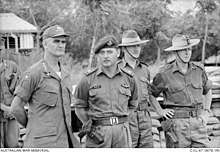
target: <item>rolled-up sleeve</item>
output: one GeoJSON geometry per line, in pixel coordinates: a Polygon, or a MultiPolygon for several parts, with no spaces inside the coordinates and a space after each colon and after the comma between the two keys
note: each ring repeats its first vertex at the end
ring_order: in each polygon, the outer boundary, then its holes
{"type": "Polygon", "coordinates": [[[156,74],[154,78],[152,83],[150,84],[149,93],[153,95],[153,96],[157,98],[160,94],[163,90],[164,92],[164,90],[166,86],[166,84],[161,73],[157,73],[159,74],[156,74]]]}
{"type": "Polygon", "coordinates": [[[205,69],[202,74],[203,89],[203,95],[206,95],[208,92],[212,87],[212,81],[208,79],[208,77],[205,71],[205,69]]]}
{"type": "Polygon", "coordinates": [[[33,76],[28,72],[24,72],[26,73],[23,73],[19,81],[18,85],[15,90],[14,94],[15,96],[19,96],[23,101],[27,102],[30,98],[35,88],[35,84],[33,76]]]}
{"type": "Polygon", "coordinates": [[[82,108],[89,107],[88,101],[89,95],[89,85],[87,80],[86,77],[83,77],[79,83],[76,87],[74,94],[74,106],[78,108],[82,108]]]}
{"type": "Polygon", "coordinates": [[[138,90],[137,81],[136,77],[135,77],[131,79],[131,98],[129,100],[129,106],[128,104],[129,109],[133,109],[137,108],[138,104],[138,100],[137,102],[138,96],[138,90]]]}

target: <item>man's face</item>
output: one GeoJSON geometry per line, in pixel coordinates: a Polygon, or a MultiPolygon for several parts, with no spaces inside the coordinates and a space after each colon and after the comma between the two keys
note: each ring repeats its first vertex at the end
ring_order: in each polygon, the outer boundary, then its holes
{"type": "Polygon", "coordinates": [[[52,55],[58,57],[63,56],[65,53],[66,40],[64,36],[59,36],[61,37],[50,38],[46,38],[48,39],[44,40],[45,42],[43,43],[44,45],[45,52],[47,52],[52,55]]]}
{"type": "Polygon", "coordinates": [[[185,62],[183,63],[188,63],[190,61],[192,53],[192,47],[191,47],[189,48],[188,48],[176,51],[176,54],[179,54],[177,55],[176,56],[179,61],[185,62]]]}
{"type": "Polygon", "coordinates": [[[119,53],[120,53],[118,49],[116,48],[103,48],[103,50],[102,48],[98,54],[98,57],[101,65],[104,67],[110,67],[116,64],[117,62],[117,58],[119,57],[119,53]]]}
{"type": "Polygon", "coordinates": [[[131,46],[126,46],[127,51],[135,58],[139,58],[141,51],[141,46],[139,45],[135,45],[131,46]]]}

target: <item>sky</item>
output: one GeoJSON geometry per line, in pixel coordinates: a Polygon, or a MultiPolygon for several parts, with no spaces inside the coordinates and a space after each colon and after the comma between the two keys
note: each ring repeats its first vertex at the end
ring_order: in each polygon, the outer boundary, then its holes
{"type": "Polygon", "coordinates": [[[170,10],[178,12],[179,11],[183,13],[184,13],[189,9],[195,9],[196,0],[172,0],[172,4],[170,5],[168,5],[168,7],[170,10]]]}

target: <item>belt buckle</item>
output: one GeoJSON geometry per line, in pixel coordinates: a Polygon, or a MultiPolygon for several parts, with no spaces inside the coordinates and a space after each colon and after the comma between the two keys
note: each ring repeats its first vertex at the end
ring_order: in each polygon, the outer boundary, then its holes
{"type": "Polygon", "coordinates": [[[110,124],[113,125],[117,125],[118,123],[118,117],[110,117],[110,124]]]}

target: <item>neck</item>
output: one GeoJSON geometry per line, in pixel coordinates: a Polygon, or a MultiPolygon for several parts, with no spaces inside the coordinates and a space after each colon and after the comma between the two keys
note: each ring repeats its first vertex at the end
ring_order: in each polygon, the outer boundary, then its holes
{"type": "Polygon", "coordinates": [[[56,72],[57,72],[61,69],[60,68],[58,64],[59,58],[52,56],[48,54],[46,54],[45,53],[44,58],[47,62],[50,67],[56,72]]]}
{"type": "Polygon", "coordinates": [[[177,63],[180,68],[184,74],[185,73],[186,73],[188,69],[188,63],[185,63],[181,61],[177,60],[177,63]]]}
{"type": "Polygon", "coordinates": [[[108,77],[112,78],[116,73],[117,69],[117,65],[116,64],[110,67],[102,67],[102,69],[108,77]]]}
{"type": "Polygon", "coordinates": [[[124,58],[127,63],[134,69],[135,68],[137,63],[137,59],[135,59],[127,54],[125,54],[124,58]]]}

